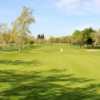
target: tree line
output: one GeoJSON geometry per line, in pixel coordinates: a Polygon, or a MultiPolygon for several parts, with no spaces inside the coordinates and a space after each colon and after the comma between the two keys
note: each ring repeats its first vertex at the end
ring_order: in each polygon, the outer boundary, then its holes
{"type": "Polygon", "coordinates": [[[43,43],[64,43],[72,45],[79,45],[81,47],[86,46],[90,46],[92,47],[100,45],[100,30],[94,30],[94,29],[90,27],[91,28],[86,28],[82,30],[77,30],[72,33],[72,35],[65,36],[59,37],[49,37],[48,40],[45,36],[45,34],[38,34],[36,39],[35,37],[34,39],[34,37],[31,32],[30,29],[30,25],[33,23],[35,23],[35,19],[33,15],[33,11],[29,8],[25,7],[23,7],[21,12],[20,14],[11,25],[12,26],[7,26],[9,25],[2,23],[4,24],[0,24],[0,47],[5,47],[11,45],[15,45],[20,51],[26,44],[43,43]]]}
{"type": "Polygon", "coordinates": [[[100,45],[100,30],[94,30],[94,29],[90,27],[91,28],[86,28],[82,30],[77,30],[72,33],[72,35],[60,37],[52,37],[48,40],[52,43],[67,43],[73,45],[79,45],[81,47],[85,46],[89,46],[93,47],[98,46],[100,45]]]}

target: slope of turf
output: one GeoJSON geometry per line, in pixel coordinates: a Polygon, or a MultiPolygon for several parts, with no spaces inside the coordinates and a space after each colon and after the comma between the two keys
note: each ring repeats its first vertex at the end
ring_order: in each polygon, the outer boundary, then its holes
{"type": "Polygon", "coordinates": [[[40,45],[35,45],[31,47],[25,49],[21,52],[17,52],[15,48],[15,50],[10,49],[0,50],[0,100],[100,100],[100,60],[100,51],[98,50],[93,50],[81,49],[77,47],[73,47],[63,44],[50,44],[52,45],[44,44],[40,45]],[[61,47],[63,50],[63,52],[61,52],[61,47]]]}

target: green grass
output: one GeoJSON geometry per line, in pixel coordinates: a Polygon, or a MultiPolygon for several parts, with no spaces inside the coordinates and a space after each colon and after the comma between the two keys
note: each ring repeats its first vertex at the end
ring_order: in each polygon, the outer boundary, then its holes
{"type": "Polygon", "coordinates": [[[39,45],[39,44],[28,48],[28,47],[21,52],[17,52],[16,49],[9,48],[7,49],[1,49],[0,52],[0,100],[100,100],[100,51],[98,50],[96,51],[84,49],[81,49],[78,47],[69,46],[64,44],[43,44],[39,45]],[[61,48],[63,48],[64,52],[60,52],[61,48]]]}

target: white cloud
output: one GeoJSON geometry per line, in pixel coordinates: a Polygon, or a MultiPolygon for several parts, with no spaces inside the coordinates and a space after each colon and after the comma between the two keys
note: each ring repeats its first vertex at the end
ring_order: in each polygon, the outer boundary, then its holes
{"type": "Polygon", "coordinates": [[[62,9],[68,13],[73,14],[99,14],[100,12],[99,8],[100,10],[100,0],[54,0],[56,1],[56,5],[57,7],[62,9]]]}

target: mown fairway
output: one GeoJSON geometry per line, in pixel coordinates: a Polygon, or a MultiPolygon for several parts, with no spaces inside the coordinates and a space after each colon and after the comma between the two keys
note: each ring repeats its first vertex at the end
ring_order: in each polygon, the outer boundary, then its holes
{"type": "Polygon", "coordinates": [[[77,47],[72,47],[62,44],[57,45],[55,44],[47,45],[41,44],[43,45],[34,45],[33,47],[27,48],[21,52],[19,52],[9,49],[11,50],[5,49],[7,50],[0,50],[0,100],[100,100],[100,51],[98,50],[93,50],[81,49],[77,47]],[[61,48],[63,48],[64,52],[60,52],[61,48]]]}

